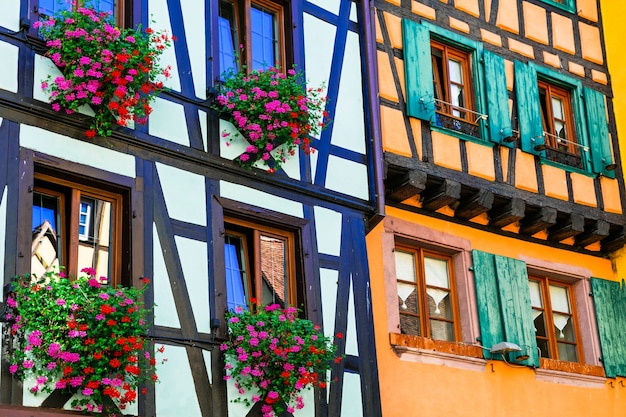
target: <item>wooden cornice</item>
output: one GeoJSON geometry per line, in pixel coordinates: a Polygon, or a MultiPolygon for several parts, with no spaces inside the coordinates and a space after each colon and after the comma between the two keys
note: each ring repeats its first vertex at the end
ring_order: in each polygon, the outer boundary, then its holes
{"type": "Polygon", "coordinates": [[[388,200],[408,209],[428,213],[446,218],[442,213],[434,213],[446,205],[454,212],[454,217],[446,216],[452,220],[499,233],[515,235],[512,231],[501,231],[504,227],[517,223],[519,227],[517,234],[520,238],[587,252],[603,255],[622,247],[626,241],[625,229],[626,221],[623,215],[604,211],[600,208],[583,205],[516,188],[509,184],[496,182],[473,176],[467,173],[449,169],[412,158],[386,153],[385,157],[386,171],[386,196],[388,200]],[[487,225],[471,222],[473,218],[487,212],[487,225]],[[587,246],[598,242],[602,243],[600,252],[584,250],[587,246]],[[409,198],[419,201],[422,206],[403,204],[409,198]],[[544,231],[547,238],[538,238],[533,235],[544,231]],[[573,237],[573,243],[560,243],[573,237]]]}

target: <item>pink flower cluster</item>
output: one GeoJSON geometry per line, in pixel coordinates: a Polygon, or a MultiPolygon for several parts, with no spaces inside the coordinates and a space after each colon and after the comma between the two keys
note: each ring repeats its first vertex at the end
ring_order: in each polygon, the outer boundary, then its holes
{"type": "Polygon", "coordinates": [[[151,111],[150,102],[163,87],[162,82],[156,80],[159,75],[169,76],[170,68],[161,69],[157,62],[162,51],[171,44],[172,38],[164,34],[155,32],[149,28],[144,33],[129,29],[121,30],[114,25],[112,18],[108,13],[98,12],[91,8],[80,7],[74,11],[64,11],[58,16],[45,21],[38,21],[33,24],[47,41],[48,50],[47,55],[61,70],[64,76],[50,77],[41,84],[42,89],[49,92],[53,110],[58,111],[62,109],[71,114],[84,105],[90,105],[96,114],[86,135],[91,138],[97,134],[109,136],[112,123],[127,127],[130,122],[145,123],[151,111]]]}
{"type": "MultiPolygon", "coordinates": [[[[298,318],[299,310],[293,307],[282,308],[277,303],[250,311],[239,308],[227,314],[230,337],[230,341],[219,346],[226,356],[226,380],[234,379],[236,388],[240,394],[245,394],[247,389],[253,392],[252,402],[262,402],[263,417],[272,417],[284,411],[282,404],[286,404],[286,410],[291,413],[305,406],[300,391],[311,385],[326,389],[326,374],[332,362],[340,359],[334,356],[335,348],[330,339],[321,334],[318,326],[314,326],[309,320],[298,318]]],[[[233,401],[248,403],[247,397],[238,397],[233,401]]]]}
{"type": "MultiPolygon", "coordinates": [[[[325,119],[328,115],[324,109],[326,97],[322,95],[322,89],[307,89],[301,84],[300,75],[291,69],[285,74],[278,68],[270,68],[266,70],[252,71],[248,76],[244,72],[227,74],[216,99],[216,110],[225,118],[238,128],[240,133],[249,144],[238,159],[242,166],[250,168],[259,160],[268,166],[268,172],[275,172],[289,155],[294,155],[297,148],[301,147],[306,155],[313,150],[310,145],[310,136],[317,136],[326,125],[325,119]]],[[[226,131],[222,136],[231,142],[234,138],[226,131]]]]}

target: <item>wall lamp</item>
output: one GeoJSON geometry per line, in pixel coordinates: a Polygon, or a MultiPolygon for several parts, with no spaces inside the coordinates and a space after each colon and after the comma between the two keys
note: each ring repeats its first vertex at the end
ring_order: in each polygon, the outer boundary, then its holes
{"type": "MultiPolygon", "coordinates": [[[[522,348],[518,345],[514,343],[504,341],[506,342],[501,342],[496,344],[491,347],[490,352],[492,354],[500,354],[504,356],[506,353],[515,352],[522,352],[522,348]]],[[[523,353],[516,357],[515,358],[516,361],[521,361],[526,360],[530,357],[526,354],[523,353]]]]}

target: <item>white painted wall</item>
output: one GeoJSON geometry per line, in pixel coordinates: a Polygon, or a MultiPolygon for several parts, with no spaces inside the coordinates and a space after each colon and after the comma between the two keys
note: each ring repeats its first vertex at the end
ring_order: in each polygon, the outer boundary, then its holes
{"type": "Polygon", "coordinates": [[[171,218],[199,225],[206,226],[206,214],[205,177],[177,168],[172,167],[168,165],[157,163],[156,165],[164,196],[168,213],[171,218]]]}

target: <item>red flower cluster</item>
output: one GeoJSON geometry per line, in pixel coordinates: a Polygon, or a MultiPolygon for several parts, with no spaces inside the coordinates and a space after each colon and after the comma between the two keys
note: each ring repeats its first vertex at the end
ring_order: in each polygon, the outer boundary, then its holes
{"type": "MultiPolygon", "coordinates": [[[[283,411],[281,403],[287,404],[287,411],[291,413],[305,406],[300,391],[311,386],[326,388],[326,375],[335,357],[335,348],[330,338],[323,335],[318,326],[314,326],[309,320],[299,318],[299,310],[292,307],[284,309],[275,304],[263,308],[258,307],[256,312],[239,309],[234,312],[227,312],[230,340],[219,347],[226,355],[227,379],[234,378],[236,387],[242,395],[247,390],[258,393],[252,395],[252,402],[263,401],[262,410],[264,417],[278,415],[283,411]]],[[[245,397],[239,397],[233,401],[250,405],[250,401],[245,397]]]]}
{"type": "Polygon", "coordinates": [[[104,136],[110,135],[112,123],[127,127],[132,122],[144,124],[152,110],[149,104],[163,88],[163,83],[158,78],[168,78],[171,68],[159,68],[158,60],[165,48],[171,45],[172,38],[166,34],[157,32],[149,28],[145,31],[117,28],[112,17],[107,12],[98,12],[91,8],[81,7],[75,10],[63,10],[59,15],[48,20],[35,22],[34,26],[40,28],[40,32],[50,48],[46,55],[61,69],[63,77],[50,77],[42,83],[42,88],[50,93],[52,108],[57,111],[64,109],[69,113],[77,111],[83,106],[90,106],[96,114],[86,136],[91,138],[97,134],[104,136]]]}
{"type": "MultiPolygon", "coordinates": [[[[222,117],[233,124],[248,143],[244,153],[238,157],[238,163],[247,168],[252,168],[258,162],[265,164],[269,173],[275,172],[286,160],[288,156],[293,156],[299,147],[307,154],[315,150],[311,147],[310,137],[319,135],[328,122],[328,114],[324,109],[326,101],[322,88],[313,89],[305,87],[300,74],[291,68],[286,74],[276,67],[265,70],[252,71],[248,76],[243,72],[236,73],[230,72],[225,75],[214,107],[222,117]]],[[[227,145],[234,139],[228,131],[221,135],[228,140],[227,145]]]]}
{"type": "MultiPolygon", "coordinates": [[[[149,324],[144,320],[147,313],[139,299],[146,288],[115,288],[102,284],[93,275],[80,277],[72,281],[53,271],[46,274],[40,279],[29,276],[20,277],[15,284],[15,296],[8,301],[14,311],[8,317],[15,320],[11,328],[15,340],[11,359],[10,372],[24,378],[34,375],[36,382],[30,389],[32,393],[49,392],[55,389],[83,394],[72,402],[75,408],[90,411],[101,411],[107,397],[114,399],[122,410],[137,398],[137,387],[143,381],[156,381],[155,367],[157,362],[151,352],[152,346],[147,344],[144,338],[149,324]]],[[[90,268],[81,271],[92,275],[96,273],[90,268]]]]}

